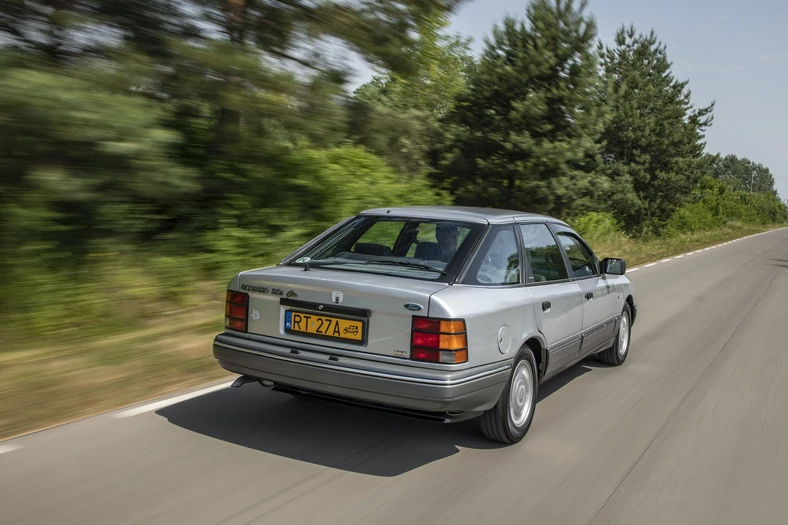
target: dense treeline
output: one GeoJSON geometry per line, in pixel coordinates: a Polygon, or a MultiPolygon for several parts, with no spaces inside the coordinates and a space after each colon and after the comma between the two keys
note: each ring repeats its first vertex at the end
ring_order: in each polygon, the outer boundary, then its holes
{"type": "Polygon", "coordinates": [[[462,0],[365,0],[360,2],[289,0],[81,0],[66,2],[3,2],[0,29],[0,318],[12,319],[48,308],[45,315],[31,316],[25,326],[39,331],[94,318],[135,319],[160,313],[156,298],[187,299],[183,292],[202,279],[224,278],[242,266],[267,264],[335,222],[365,207],[402,204],[455,203],[534,210],[574,221],[588,212],[606,212],[628,235],[649,236],[717,227],[733,220],[767,225],[788,219],[768,169],[743,158],[707,155],[703,135],[712,123],[713,104],[695,108],[687,82],[674,78],[664,45],[654,36],[623,25],[612,44],[599,44],[594,19],[584,6],[568,0],[533,0],[522,19],[508,18],[492,30],[481,57],[472,57],[467,40],[445,34],[448,18],[462,0]],[[374,79],[348,95],[348,49],[364,57],[378,71],[374,79]]]}

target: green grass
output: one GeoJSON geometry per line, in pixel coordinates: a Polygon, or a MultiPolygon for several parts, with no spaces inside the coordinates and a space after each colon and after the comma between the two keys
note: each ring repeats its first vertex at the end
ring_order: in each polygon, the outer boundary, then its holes
{"type": "Polygon", "coordinates": [[[783,225],[760,226],[737,223],[730,223],[724,227],[714,230],[691,233],[677,234],[669,236],[650,239],[633,239],[619,232],[611,230],[583,233],[584,237],[600,259],[607,257],[624,258],[629,268],[671,256],[747,236],[783,227],[783,225]]]}
{"type": "MultiPolygon", "coordinates": [[[[135,312],[148,313],[144,318],[127,322],[124,329],[114,328],[114,333],[109,333],[106,327],[85,328],[75,331],[70,327],[38,337],[23,337],[4,341],[0,355],[0,439],[5,438],[121,407],[215,380],[232,377],[217,365],[212,357],[211,340],[223,327],[223,307],[225,282],[202,283],[194,296],[177,308],[166,309],[147,301],[155,301],[156,293],[148,292],[149,298],[143,301],[135,295],[135,312]]],[[[779,226],[753,226],[733,223],[717,230],[645,240],[632,239],[609,227],[584,223],[584,235],[600,257],[622,257],[631,267],[666,257],[772,229],[779,226]]]]}
{"type": "Polygon", "coordinates": [[[58,344],[54,342],[17,344],[0,353],[0,439],[106,411],[224,377],[230,376],[215,364],[211,354],[211,340],[223,327],[223,305],[221,300],[216,300],[211,314],[202,311],[170,316],[151,326],[112,337],[98,337],[90,342],[58,344]]]}

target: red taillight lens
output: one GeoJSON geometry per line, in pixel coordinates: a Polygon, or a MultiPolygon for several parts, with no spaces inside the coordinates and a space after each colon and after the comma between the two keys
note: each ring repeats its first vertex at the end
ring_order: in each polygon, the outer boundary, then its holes
{"type": "Polygon", "coordinates": [[[248,294],[237,292],[228,291],[226,295],[225,316],[225,327],[238,331],[247,332],[248,304],[248,294]]]}
{"type": "Polygon", "coordinates": [[[434,348],[436,349],[440,347],[440,334],[426,333],[414,332],[412,338],[412,345],[415,347],[421,347],[434,348]]]}
{"type": "Polygon", "coordinates": [[[415,317],[413,320],[413,330],[422,330],[430,332],[440,332],[440,320],[435,319],[415,317]]]}
{"type": "Polygon", "coordinates": [[[226,302],[231,303],[237,304],[241,304],[245,305],[248,304],[248,294],[245,293],[228,291],[226,297],[226,302]]]}
{"type": "Polygon", "coordinates": [[[440,350],[432,350],[421,348],[414,348],[411,353],[411,359],[422,361],[440,362],[440,350]]]}
{"type": "Polygon", "coordinates": [[[456,364],[467,362],[468,358],[466,329],[465,320],[449,320],[418,317],[414,317],[412,324],[411,359],[430,362],[456,364]]]}
{"type": "Polygon", "coordinates": [[[226,303],[226,316],[230,317],[239,318],[246,318],[246,306],[237,304],[226,303]]]}

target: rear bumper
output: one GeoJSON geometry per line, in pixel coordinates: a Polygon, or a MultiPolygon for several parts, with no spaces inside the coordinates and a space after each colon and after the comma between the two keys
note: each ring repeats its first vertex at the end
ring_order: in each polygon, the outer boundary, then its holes
{"type": "Polygon", "coordinates": [[[370,366],[362,367],[364,359],[347,359],[299,348],[297,355],[288,347],[223,333],[215,337],[212,351],[220,366],[229,371],[262,380],[269,380],[282,390],[307,393],[325,399],[392,411],[408,415],[441,421],[459,420],[474,416],[494,406],[509,377],[511,363],[506,361],[483,367],[460,371],[435,370],[368,361],[370,366]]]}

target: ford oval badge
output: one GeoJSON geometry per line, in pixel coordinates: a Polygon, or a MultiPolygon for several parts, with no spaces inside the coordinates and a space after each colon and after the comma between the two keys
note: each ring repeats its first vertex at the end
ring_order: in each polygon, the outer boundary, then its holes
{"type": "Polygon", "coordinates": [[[411,311],[419,311],[423,309],[421,305],[413,303],[408,303],[404,305],[405,308],[411,311]]]}

